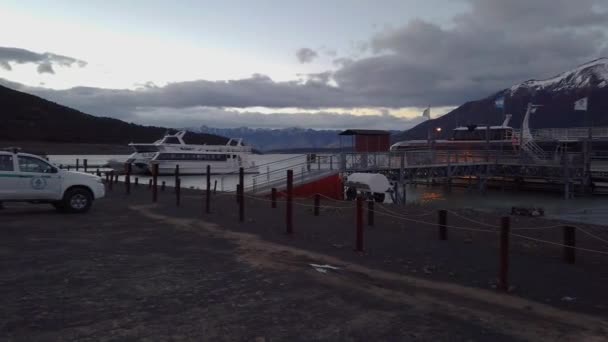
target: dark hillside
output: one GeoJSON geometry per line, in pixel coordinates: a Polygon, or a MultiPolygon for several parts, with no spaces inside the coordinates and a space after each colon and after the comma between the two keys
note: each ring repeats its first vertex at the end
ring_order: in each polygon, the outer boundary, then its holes
{"type": "MultiPolygon", "coordinates": [[[[167,128],[139,125],[125,122],[117,119],[95,116],[83,113],[77,110],[54,103],[35,96],[0,86],[0,141],[42,141],[58,143],[113,144],[126,144],[130,142],[152,142],[159,139],[167,132],[167,128]]],[[[188,133],[185,138],[188,143],[197,144],[223,144],[227,142],[226,138],[212,134],[194,133],[188,133]]]]}

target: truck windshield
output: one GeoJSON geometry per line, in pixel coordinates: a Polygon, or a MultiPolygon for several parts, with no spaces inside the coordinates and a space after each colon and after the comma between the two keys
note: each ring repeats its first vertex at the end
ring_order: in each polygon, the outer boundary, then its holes
{"type": "Polygon", "coordinates": [[[52,173],[54,168],[49,164],[39,159],[31,157],[23,156],[18,157],[19,168],[21,172],[44,173],[52,173]]]}

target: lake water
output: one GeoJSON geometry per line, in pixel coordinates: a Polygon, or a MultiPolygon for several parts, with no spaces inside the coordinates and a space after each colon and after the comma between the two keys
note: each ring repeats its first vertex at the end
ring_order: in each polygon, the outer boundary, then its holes
{"type": "MultiPolygon", "coordinates": [[[[512,206],[529,207],[542,207],[548,217],[588,223],[608,225],[608,196],[582,196],[567,200],[563,199],[563,194],[545,192],[488,190],[484,195],[476,189],[469,189],[461,187],[453,187],[451,191],[447,191],[443,186],[409,185],[407,189],[407,202],[412,203],[418,203],[435,208],[455,209],[460,208],[470,208],[478,210],[507,213],[512,206]]],[[[306,159],[305,155],[285,154],[253,155],[256,165],[260,166],[260,172],[264,173],[269,170],[273,177],[284,175],[284,169],[293,165],[305,163],[306,159]]],[[[75,164],[76,159],[88,159],[88,165],[102,165],[110,159],[126,160],[128,156],[111,156],[56,155],[48,157],[51,162],[57,164],[75,164]]],[[[238,175],[211,175],[212,187],[217,180],[217,191],[234,191],[238,182],[238,175]]],[[[203,189],[206,185],[206,176],[181,176],[182,187],[186,188],[203,189]]],[[[254,177],[259,182],[264,181],[266,176],[245,175],[245,185],[252,184],[254,177]]],[[[174,186],[174,176],[160,176],[159,184],[164,180],[167,186],[174,186]]],[[[140,184],[147,184],[149,176],[138,175],[140,184]]],[[[391,201],[388,195],[386,201],[391,201]]],[[[299,170],[293,170],[297,174],[299,170]]]]}

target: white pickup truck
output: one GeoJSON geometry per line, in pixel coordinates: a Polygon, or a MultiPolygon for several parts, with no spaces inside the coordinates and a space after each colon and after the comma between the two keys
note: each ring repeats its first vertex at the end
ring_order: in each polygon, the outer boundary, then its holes
{"type": "Polygon", "coordinates": [[[105,196],[105,187],[100,177],[84,173],[62,170],[52,165],[42,158],[32,154],[22,153],[17,149],[0,150],[0,209],[3,202],[14,202],[50,203],[59,211],[74,213],[83,213],[89,210],[94,200],[105,196]]]}

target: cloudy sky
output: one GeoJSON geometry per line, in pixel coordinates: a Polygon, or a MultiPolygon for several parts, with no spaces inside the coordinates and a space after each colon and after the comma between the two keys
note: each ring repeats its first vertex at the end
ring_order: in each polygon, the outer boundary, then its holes
{"type": "Polygon", "coordinates": [[[440,115],[466,101],[481,98],[527,79],[549,77],[593,59],[608,55],[608,2],[604,0],[271,0],[248,1],[142,0],[123,1],[3,0],[0,6],[0,84],[41,96],[95,115],[114,117],[139,123],[179,127],[204,125],[219,127],[287,127],[336,128],[355,127],[406,129],[420,121],[419,114],[425,106],[432,105],[434,115],[440,115]]]}

